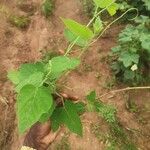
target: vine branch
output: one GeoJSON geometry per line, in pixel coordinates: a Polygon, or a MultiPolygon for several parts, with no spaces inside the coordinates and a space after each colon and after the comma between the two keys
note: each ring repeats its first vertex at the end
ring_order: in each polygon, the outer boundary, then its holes
{"type": "Polygon", "coordinates": [[[141,90],[150,89],[150,86],[144,86],[146,87],[141,86],[143,87],[129,87],[121,89],[113,90],[109,92],[99,96],[99,98],[102,98],[110,94],[113,94],[126,91],[133,90],[141,90]]]}

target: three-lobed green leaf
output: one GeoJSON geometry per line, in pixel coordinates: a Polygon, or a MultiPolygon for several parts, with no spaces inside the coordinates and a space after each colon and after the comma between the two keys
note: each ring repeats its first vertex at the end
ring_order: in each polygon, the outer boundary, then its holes
{"type": "Polygon", "coordinates": [[[56,109],[55,110],[52,115],[51,118],[52,124],[52,128],[55,132],[59,127],[59,126],[63,124],[67,126],[70,130],[71,131],[81,136],[82,136],[82,124],[80,118],[78,114],[77,107],[75,104],[68,100],[66,100],[64,106],[56,109]]]}

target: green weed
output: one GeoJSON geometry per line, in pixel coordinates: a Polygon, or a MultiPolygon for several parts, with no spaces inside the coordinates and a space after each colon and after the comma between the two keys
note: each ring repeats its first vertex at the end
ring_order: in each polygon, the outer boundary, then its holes
{"type": "Polygon", "coordinates": [[[29,17],[25,16],[23,16],[11,15],[9,18],[9,22],[13,25],[19,28],[22,28],[23,29],[29,26],[30,21],[29,17]]]}
{"type": "Polygon", "coordinates": [[[118,46],[112,48],[112,56],[114,60],[113,59],[112,64],[111,66],[116,76],[119,80],[129,84],[132,85],[136,85],[145,83],[150,81],[150,71],[149,73],[150,67],[150,46],[149,48],[150,43],[149,40],[150,36],[150,32],[144,24],[148,21],[147,17],[143,17],[136,20],[136,22],[140,24],[136,26],[130,25],[128,26],[120,33],[118,42],[118,46]]]}
{"type": "MultiPolygon", "coordinates": [[[[107,133],[107,139],[109,142],[108,149],[112,149],[112,150],[116,148],[116,149],[123,150],[137,150],[136,146],[135,146],[129,138],[124,129],[120,124],[116,116],[116,112],[117,110],[113,106],[105,104],[100,101],[96,100],[96,94],[93,90],[87,97],[88,104],[88,108],[90,108],[90,110],[95,111],[107,122],[109,127],[110,131],[111,132],[107,133]]],[[[95,128],[97,129],[93,131],[98,138],[101,138],[101,134],[98,133],[102,131],[98,131],[96,130],[100,128],[95,128]]]]}
{"type": "Polygon", "coordinates": [[[42,8],[42,13],[43,13],[45,17],[50,17],[48,16],[52,15],[53,7],[54,7],[53,2],[53,0],[44,0],[42,6],[41,10],[42,8]]]}

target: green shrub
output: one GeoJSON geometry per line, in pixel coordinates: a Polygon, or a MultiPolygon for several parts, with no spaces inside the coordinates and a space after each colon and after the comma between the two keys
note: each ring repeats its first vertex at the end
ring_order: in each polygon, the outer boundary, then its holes
{"type": "Polygon", "coordinates": [[[137,17],[136,22],[140,25],[132,26],[134,25],[129,25],[120,33],[118,42],[118,46],[112,48],[112,55],[114,60],[113,61],[112,68],[115,73],[116,76],[122,81],[135,85],[146,82],[146,81],[150,79],[150,71],[149,73],[150,67],[150,29],[149,31],[150,19],[147,18],[149,17],[142,16],[138,18],[137,17]]]}
{"type": "Polygon", "coordinates": [[[144,15],[149,15],[150,7],[150,1],[148,0],[118,0],[118,2],[120,6],[120,10],[125,11],[128,9],[132,7],[137,8],[139,12],[139,14],[144,15]]]}
{"type": "Polygon", "coordinates": [[[42,13],[43,13],[45,17],[47,17],[51,15],[52,15],[53,7],[53,1],[51,0],[44,0],[42,6],[42,13]]]}
{"type": "Polygon", "coordinates": [[[10,23],[15,26],[19,28],[24,28],[28,27],[29,23],[30,23],[30,19],[28,17],[24,16],[11,15],[9,18],[10,23]]]}

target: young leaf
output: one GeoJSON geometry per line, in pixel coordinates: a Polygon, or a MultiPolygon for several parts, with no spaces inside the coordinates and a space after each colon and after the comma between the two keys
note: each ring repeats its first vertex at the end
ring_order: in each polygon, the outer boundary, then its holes
{"type": "Polygon", "coordinates": [[[86,96],[88,97],[86,97],[88,102],[87,107],[90,112],[95,111],[96,110],[95,106],[96,98],[96,93],[97,92],[93,91],[89,93],[90,94],[86,96]]]}
{"type": "Polygon", "coordinates": [[[111,16],[115,15],[119,7],[117,3],[114,3],[108,7],[107,10],[111,16]]]}
{"type": "Polygon", "coordinates": [[[116,15],[116,11],[117,11],[119,7],[117,3],[116,4],[114,0],[92,0],[95,2],[96,6],[101,8],[104,9],[102,8],[107,8],[107,10],[112,17],[115,13],[116,15]]]}
{"type": "Polygon", "coordinates": [[[15,71],[9,71],[7,76],[9,80],[10,80],[14,83],[12,84],[18,84],[19,82],[19,72],[14,70],[15,71]]]}
{"type": "Polygon", "coordinates": [[[75,44],[79,46],[84,47],[88,44],[88,40],[86,40],[80,37],[77,36],[71,32],[70,30],[66,29],[64,30],[64,35],[65,37],[69,42],[74,42],[77,39],[76,43],[75,44]],[[78,39],[77,39],[78,38],[78,39]]]}
{"type": "Polygon", "coordinates": [[[94,35],[92,31],[87,27],[84,25],[78,23],[73,20],[69,19],[63,19],[62,17],[62,20],[68,29],[77,36],[78,36],[86,40],[88,40],[92,39],[94,35]]]}
{"type": "Polygon", "coordinates": [[[77,102],[79,103],[75,103],[76,111],[79,113],[77,114],[81,114],[85,112],[85,104],[81,102],[77,102]]]}
{"type": "Polygon", "coordinates": [[[43,114],[48,112],[51,108],[53,104],[53,100],[51,95],[47,89],[45,88],[47,87],[42,87],[36,88],[35,86],[31,85],[25,85],[21,90],[17,98],[17,112],[19,123],[19,130],[22,134],[23,133],[35,123],[38,121],[43,114]]]}
{"type": "Polygon", "coordinates": [[[110,3],[113,3],[113,0],[93,0],[95,3],[97,7],[104,8],[112,4],[110,3]]]}
{"type": "Polygon", "coordinates": [[[103,24],[100,18],[101,17],[97,17],[93,25],[94,30],[94,34],[97,34],[101,32],[103,28],[103,24]]]}
{"type": "Polygon", "coordinates": [[[56,79],[62,75],[65,71],[71,70],[77,67],[79,64],[80,63],[79,59],[73,58],[69,58],[65,56],[57,56],[59,57],[55,57],[50,60],[51,62],[51,70],[50,79],[52,80],[56,79]]]}
{"type": "Polygon", "coordinates": [[[82,136],[82,126],[81,121],[79,117],[78,112],[77,112],[75,104],[68,100],[64,102],[66,103],[65,104],[63,108],[57,108],[54,112],[51,117],[52,123],[52,127],[55,132],[59,127],[61,124],[65,124],[70,130],[71,131],[81,136],[82,136]]]}

